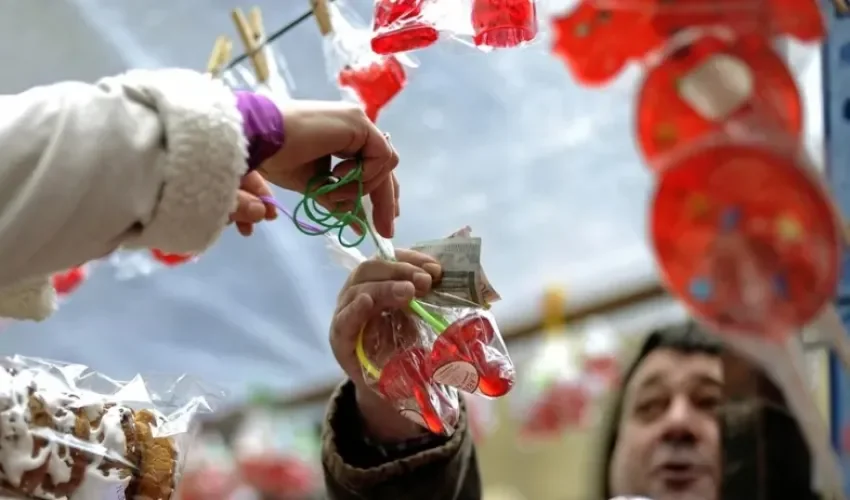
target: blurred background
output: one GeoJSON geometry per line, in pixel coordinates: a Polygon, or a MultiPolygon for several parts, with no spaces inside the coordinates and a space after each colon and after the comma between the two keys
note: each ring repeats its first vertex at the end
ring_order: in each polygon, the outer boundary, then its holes
{"type": "MultiPolygon", "coordinates": [[[[504,298],[493,309],[520,371],[559,335],[573,339],[570,350],[625,359],[643,334],[654,328],[683,321],[684,313],[661,290],[645,240],[644,215],[653,182],[632,141],[632,106],[639,70],[632,68],[603,90],[580,88],[551,54],[545,32],[538,43],[522,49],[483,53],[460,44],[443,43],[415,55],[420,67],[410,70],[408,87],[381,113],[380,127],[390,133],[401,158],[402,212],[395,241],[399,247],[443,237],[468,224],[484,240],[483,261],[488,277],[504,298]],[[568,324],[559,331],[542,334],[542,297],[553,288],[563,294],[568,324]]],[[[104,263],[93,266],[86,282],[43,324],[8,324],[0,342],[3,354],[22,354],[82,363],[118,379],[139,373],[174,374],[186,373],[225,393],[221,411],[239,410],[247,401],[289,401],[281,427],[310,430],[290,433],[283,442],[303,458],[317,453],[316,442],[292,436],[315,433],[328,392],[342,377],[328,346],[328,327],[337,292],[347,273],[330,261],[323,239],[304,236],[284,219],[260,226],[254,237],[245,240],[232,231],[197,262],[147,274],[104,263]]],[[[228,0],[193,0],[116,2],[107,0],[3,0],[0,30],[10,43],[0,44],[4,70],[0,90],[11,93],[65,79],[92,80],[130,68],[185,67],[203,70],[214,39],[223,33],[238,40],[228,12],[235,7],[261,7],[268,32],[306,12],[309,2],[257,0],[247,6],[228,0]]],[[[600,414],[591,412],[540,440],[523,438],[522,390],[499,402],[478,401],[472,405],[480,419],[481,459],[491,499],[582,500],[600,414]]],[[[321,38],[314,22],[307,20],[272,45],[293,98],[339,99],[339,88],[327,74],[321,38]]],[[[806,99],[808,144],[818,159],[822,138],[819,52],[811,47],[785,47],[806,99]]],[[[821,355],[811,354],[813,379],[822,392],[826,383],[821,355]]],[[[369,0],[348,0],[348,7],[367,20],[372,14],[369,0]]],[[[298,200],[290,194],[277,194],[290,207],[298,200]]]]}

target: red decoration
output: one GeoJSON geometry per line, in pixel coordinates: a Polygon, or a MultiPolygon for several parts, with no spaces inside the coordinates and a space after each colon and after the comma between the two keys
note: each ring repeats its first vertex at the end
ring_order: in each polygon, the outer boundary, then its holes
{"type": "Polygon", "coordinates": [[[546,438],[558,435],[567,429],[580,427],[585,423],[590,407],[590,395],[584,386],[580,383],[572,381],[557,381],[551,385],[533,405],[521,429],[521,434],[526,437],[537,437],[546,438]]]}
{"type": "Polygon", "coordinates": [[[192,254],[183,254],[167,253],[157,249],[151,249],[151,253],[154,259],[167,266],[171,267],[187,263],[196,257],[192,254]]]}
{"type": "Polygon", "coordinates": [[[535,0],[473,0],[472,9],[472,21],[475,45],[497,48],[505,48],[514,47],[534,39],[538,31],[538,22],[536,12],[535,0]]]}
{"type": "Polygon", "coordinates": [[[58,296],[63,296],[68,295],[76,290],[85,280],[88,275],[84,266],[78,266],[63,272],[57,273],[52,276],[52,284],[58,296]]]}
{"type": "Polygon", "coordinates": [[[378,392],[390,401],[397,401],[414,400],[419,412],[411,408],[405,408],[402,413],[409,418],[421,424],[434,433],[444,433],[447,425],[442,421],[440,409],[435,403],[440,404],[431,397],[438,391],[433,390],[427,371],[427,365],[428,355],[426,350],[420,347],[413,347],[395,353],[382,368],[377,386],[378,392]]]}
{"type": "Polygon", "coordinates": [[[582,0],[576,9],[569,14],[554,20],[553,25],[554,37],[553,52],[564,61],[578,81],[583,84],[593,86],[605,84],[618,75],[630,61],[642,58],[665,42],[665,38],[657,34],[651,27],[652,9],[633,9],[611,10],[598,8],[592,0],[582,0]]]}
{"type": "Polygon", "coordinates": [[[439,39],[439,33],[433,25],[422,18],[423,7],[434,0],[376,0],[375,4],[373,30],[374,34],[370,44],[374,53],[386,55],[429,47],[439,39]]]}
{"type": "Polygon", "coordinates": [[[583,365],[583,371],[596,385],[603,389],[610,390],[618,386],[620,379],[620,365],[615,355],[597,355],[585,358],[583,365]]]}
{"type": "Polygon", "coordinates": [[[783,61],[763,38],[739,38],[735,42],[713,37],[705,37],[674,50],[662,63],[648,71],[638,97],[637,116],[637,135],[639,146],[650,164],[660,155],[672,151],[683,144],[690,143],[719,130],[730,121],[754,116],[769,126],[781,128],[796,138],[800,135],[803,124],[803,113],[801,99],[793,77],[783,61]]]}
{"type": "Polygon", "coordinates": [[[228,499],[235,492],[239,484],[235,477],[231,474],[214,467],[206,467],[206,468],[188,471],[184,473],[179,485],[181,496],[184,500],[228,499]]]}
{"type": "Polygon", "coordinates": [[[370,61],[364,65],[347,66],[339,74],[339,86],[350,88],[358,97],[364,107],[366,114],[372,121],[376,121],[378,114],[402,89],[406,84],[406,75],[403,67],[396,57],[390,56],[386,56],[370,61]]]}
{"type": "Polygon", "coordinates": [[[834,208],[816,179],[790,156],[784,156],[776,151],[740,144],[722,144],[694,151],[663,172],[651,208],[651,238],[659,265],[668,287],[694,314],[723,331],[785,338],[810,321],[835,293],[838,279],[840,231],[834,208]]]}
{"type": "Polygon", "coordinates": [[[314,470],[300,459],[293,457],[283,457],[275,455],[255,455],[239,459],[239,470],[245,483],[274,498],[299,498],[306,497],[316,491],[318,483],[318,479],[314,470]]]}

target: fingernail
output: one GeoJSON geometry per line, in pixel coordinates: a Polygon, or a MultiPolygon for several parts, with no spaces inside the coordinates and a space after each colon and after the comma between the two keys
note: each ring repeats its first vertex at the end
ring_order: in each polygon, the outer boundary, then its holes
{"type": "Polygon", "coordinates": [[[406,299],[414,295],[415,290],[413,284],[405,282],[403,283],[395,283],[392,288],[393,295],[399,299],[406,299]]]}
{"type": "Polygon", "coordinates": [[[432,281],[431,275],[423,272],[421,273],[415,273],[413,277],[413,283],[416,289],[422,291],[429,289],[431,285],[432,281]]]}

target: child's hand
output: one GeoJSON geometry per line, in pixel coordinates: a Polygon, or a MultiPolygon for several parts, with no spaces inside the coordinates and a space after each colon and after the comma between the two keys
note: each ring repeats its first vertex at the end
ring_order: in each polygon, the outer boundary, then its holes
{"type": "Polygon", "coordinates": [[[238,194],[238,203],[236,211],[231,216],[231,222],[235,223],[240,234],[247,237],[253,233],[253,225],[263,220],[274,220],[277,216],[276,208],[272,205],[266,204],[259,199],[260,196],[273,196],[269,186],[260,173],[255,171],[246,175],[242,180],[238,194]]]}

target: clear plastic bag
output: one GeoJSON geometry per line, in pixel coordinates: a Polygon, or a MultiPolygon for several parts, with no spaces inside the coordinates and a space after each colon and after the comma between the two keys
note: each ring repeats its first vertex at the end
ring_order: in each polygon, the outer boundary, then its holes
{"type": "Polygon", "coordinates": [[[4,494],[21,498],[38,498],[52,500],[59,498],[102,498],[152,500],[164,500],[175,498],[188,450],[195,433],[195,415],[211,411],[222,395],[212,393],[183,377],[162,383],[138,376],[127,382],[118,382],[79,365],[16,356],[0,360],[0,432],[2,439],[0,483],[4,494]]]}
{"type": "Polygon", "coordinates": [[[516,47],[534,41],[538,34],[537,0],[374,0],[373,32],[371,42],[372,49],[378,54],[394,54],[426,48],[437,42],[443,33],[457,40],[485,50],[516,47]]]}
{"type": "Polygon", "coordinates": [[[379,113],[390,101],[396,97],[407,84],[405,65],[415,67],[416,63],[404,56],[382,55],[375,53],[370,47],[367,31],[355,27],[352,23],[356,21],[356,15],[347,11],[343,12],[344,6],[328,5],[327,22],[319,21],[323,31],[324,51],[328,76],[340,87],[346,97],[363,106],[367,115],[372,121],[376,121],[379,113]]]}

